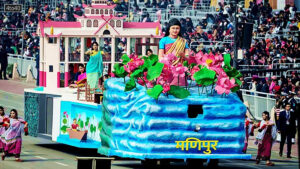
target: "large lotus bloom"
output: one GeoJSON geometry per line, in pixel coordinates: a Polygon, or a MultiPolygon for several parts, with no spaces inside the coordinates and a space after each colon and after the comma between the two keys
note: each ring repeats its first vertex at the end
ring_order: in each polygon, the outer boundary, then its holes
{"type": "Polygon", "coordinates": [[[178,76],[182,78],[183,77],[185,77],[185,73],[188,69],[188,68],[184,66],[180,63],[176,65],[171,67],[171,69],[173,73],[174,77],[178,77],[178,76]]]}
{"type": "Polygon", "coordinates": [[[219,55],[216,55],[216,56],[211,53],[209,54],[203,54],[200,50],[200,52],[196,54],[195,59],[197,63],[198,64],[208,67],[210,69],[212,67],[221,67],[223,59],[223,57],[219,55]]]}
{"type": "Polygon", "coordinates": [[[224,94],[222,93],[229,94],[231,89],[236,86],[235,81],[235,79],[234,78],[230,79],[229,78],[228,76],[219,76],[216,87],[215,86],[215,90],[216,90],[218,94],[224,94]]]}
{"type": "Polygon", "coordinates": [[[163,93],[167,93],[170,89],[170,85],[171,84],[167,83],[163,85],[163,93]]]}
{"type": "Polygon", "coordinates": [[[161,58],[159,62],[163,63],[168,66],[170,66],[174,63],[172,62],[178,59],[174,54],[168,54],[166,55],[165,55],[161,58]]]}
{"type": "Polygon", "coordinates": [[[144,59],[143,61],[140,57],[139,59],[136,55],[131,55],[131,60],[125,65],[124,66],[125,71],[129,73],[132,73],[135,69],[144,64],[144,59]]]}

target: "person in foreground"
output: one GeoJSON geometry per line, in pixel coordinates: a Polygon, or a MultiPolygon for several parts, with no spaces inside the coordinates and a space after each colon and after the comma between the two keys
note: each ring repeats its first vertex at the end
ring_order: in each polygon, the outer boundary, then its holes
{"type": "MultiPolygon", "coordinates": [[[[165,36],[160,40],[159,45],[159,61],[161,61],[168,57],[165,56],[171,54],[172,54],[177,57],[175,58],[177,59],[172,60],[172,65],[176,66],[178,64],[183,64],[183,61],[188,59],[189,53],[189,49],[188,45],[187,40],[182,37],[181,32],[181,24],[176,18],[170,20],[167,29],[165,36]]],[[[184,86],[186,85],[184,77],[173,77],[171,81],[171,85],[175,85],[179,84],[180,86],[184,86]]]]}
{"type": "Polygon", "coordinates": [[[279,155],[282,156],[284,146],[286,139],[287,141],[287,158],[292,158],[291,156],[292,138],[296,137],[295,136],[296,130],[296,116],[294,112],[291,108],[291,104],[289,103],[288,102],[285,106],[285,110],[281,112],[280,111],[278,126],[278,133],[282,134],[281,135],[280,150],[279,155]]]}
{"type": "Polygon", "coordinates": [[[270,120],[270,117],[269,112],[265,111],[262,114],[262,119],[263,119],[256,127],[260,128],[258,130],[259,132],[256,138],[256,142],[254,143],[258,144],[258,150],[256,160],[256,164],[259,164],[261,159],[265,159],[266,161],[266,165],[269,166],[275,166],[273,165],[275,164],[270,161],[272,145],[275,141],[276,137],[276,132],[277,134],[276,128],[274,122],[270,120]]]}
{"type": "Polygon", "coordinates": [[[23,129],[25,131],[25,135],[29,135],[28,134],[27,122],[22,119],[18,118],[18,113],[16,109],[12,109],[9,116],[9,123],[7,122],[4,123],[8,126],[8,129],[1,135],[1,139],[3,146],[4,151],[2,155],[2,160],[4,160],[7,155],[10,154],[14,154],[15,156],[15,160],[18,162],[22,162],[22,160],[20,158],[21,149],[22,145],[22,133],[23,129]]]}

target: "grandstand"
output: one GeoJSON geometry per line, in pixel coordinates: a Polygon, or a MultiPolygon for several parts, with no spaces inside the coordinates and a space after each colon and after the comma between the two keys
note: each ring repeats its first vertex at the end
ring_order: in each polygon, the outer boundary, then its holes
{"type": "MultiPolygon", "coordinates": [[[[233,61],[239,64],[238,68],[244,73],[244,78],[249,79],[256,75],[262,78],[274,76],[287,78],[291,77],[293,72],[299,73],[300,64],[299,32],[300,13],[292,6],[286,6],[284,10],[272,9],[269,4],[251,4],[247,9],[242,2],[238,9],[238,22],[241,23],[249,22],[253,23],[252,41],[249,49],[243,49],[241,40],[238,41],[239,47],[239,59],[233,61]]],[[[176,18],[181,21],[183,30],[183,36],[188,40],[190,48],[195,52],[201,51],[208,52],[233,53],[234,39],[234,1],[224,0],[224,4],[220,4],[212,5],[210,0],[196,0],[192,1],[180,0],[169,1],[163,0],[159,1],[129,0],[129,4],[124,1],[119,1],[116,8],[120,12],[116,15],[127,15],[127,21],[140,22],[159,21],[162,25],[162,31],[165,31],[167,22],[172,18],[176,18]]],[[[39,39],[35,34],[38,22],[40,20],[71,21],[73,17],[68,17],[74,13],[79,14],[83,9],[81,5],[81,1],[71,0],[70,3],[72,7],[68,10],[66,4],[66,0],[61,1],[53,0],[43,0],[39,1],[35,0],[28,1],[20,0],[9,0],[5,3],[19,3],[24,5],[26,11],[25,26],[25,40],[23,41],[21,36],[23,29],[23,15],[17,14],[1,13],[0,17],[1,31],[0,32],[2,41],[7,41],[9,36],[9,43],[14,50],[10,52],[16,55],[22,55],[22,42],[24,42],[23,50],[29,48],[28,57],[34,57],[38,56],[39,39]]],[[[0,7],[3,11],[4,4],[1,0],[0,7]]]]}

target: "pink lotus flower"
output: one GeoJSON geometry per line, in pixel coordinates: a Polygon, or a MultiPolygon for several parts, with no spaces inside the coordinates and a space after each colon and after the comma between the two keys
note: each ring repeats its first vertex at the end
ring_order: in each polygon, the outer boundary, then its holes
{"type": "Polygon", "coordinates": [[[163,63],[168,66],[170,66],[174,63],[172,62],[178,59],[174,54],[168,54],[166,55],[165,55],[161,58],[159,62],[163,63]]]}
{"type": "Polygon", "coordinates": [[[235,79],[234,78],[230,79],[229,78],[228,76],[219,76],[218,79],[217,84],[215,88],[215,90],[216,90],[218,94],[224,94],[222,93],[229,94],[231,89],[236,86],[235,81],[235,79]]]}
{"type": "Polygon", "coordinates": [[[174,77],[179,77],[177,76],[181,77],[185,77],[185,73],[188,69],[188,68],[184,66],[180,63],[176,65],[171,67],[171,69],[173,73],[174,77]]]}
{"type": "Polygon", "coordinates": [[[219,67],[217,68],[221,67],[223,59],[224,58],[220,55],[216,55],[216,56],[211,53],[209,54],[204,54],[200,51],[201,52],[197,53],[195,59],[198,64],[208,67],[210,69],[212,67],[219,67]]]}
{"type": "Polygon", "coordinates": [[[163,93],[167,93],[170,89],[170,85],[171,84],[167,83],[163,85],[163,93]]]}
{"type": "Polygon", "coordinates": [[[65,115],[68,113],[66,111],[62,113],[65,115]]]}
{"type": "Polygon", "coordinates": [[[124,66],[125,71],[129,73],[132,73],[135,69],[144,64],[144,60],[140,58],[139,59],[137,55],[130,55],[130,59],[132,59],[125,65],[124,66]]]}
{"type": "Polygon", "coordinates": [[[115,74],[111,72],[110,76],[112,77],[116,77],[115,74]]]}

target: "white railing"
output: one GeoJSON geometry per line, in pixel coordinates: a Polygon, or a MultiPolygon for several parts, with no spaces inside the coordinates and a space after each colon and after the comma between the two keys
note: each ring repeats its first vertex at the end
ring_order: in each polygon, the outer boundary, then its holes
{"type": "Polygon", "coordinates": [[[23,77],[25,77],[27,74],[28,67],[31,66],[32,75],[36,80],[38,71],[37,73],[36,63],[36,59],[32,57],[27,57],[19,55],[9,54],[8,55],[8,63],[11,64],[17,63],[18,66],[17,67],[19,74],[23,77]]]}
{"type": "Polygon", "coordinates": [[[266,93],[260,92],[254,92],[247,90],[245,90],[241,89],[244,101],[245,102],[247,102],[249,106],[249,108],[255,118],[261,120],[262,118],[262,112],[266,111],[270,112],[273,107],[274,107],[276,103],[276,99],[275,99],[273,94],[266,93]]]}
{"type": "MultiPolygon", "coordinates": [[[[241,89],[244,101],[244,102],[248,102],[249,106],[249,108],[255,118],[261,120],[262,118],[262,112],[266,111],[270,112],[273,107],[275,106],[276,102],[275,96],[274,94],[259,92],[255,92],[248,90],[241,89]]],[[[300,98],[295,98],[298,103],[300,102],[300,98]]]]}

